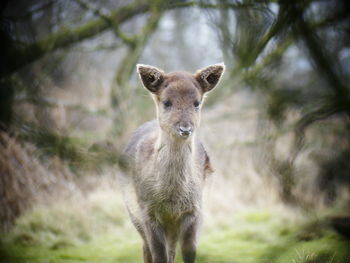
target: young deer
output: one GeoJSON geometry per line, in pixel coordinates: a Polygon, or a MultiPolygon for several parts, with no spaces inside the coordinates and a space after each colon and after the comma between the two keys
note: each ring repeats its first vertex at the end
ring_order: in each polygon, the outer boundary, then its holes
{"type": "Polygon", "coordinates": [[[146,65],[137,65],[137,70],[144,87],[150,92],[157,109],[157,119],[144,124],[136,130],[125,150],[125,156],[127,164],[131,171],[129,175],[124,178],[126,183],[124,190],[128,211],[133,223],[143,239],[144,263],[174,263],[176,244],[180,240],[183,262],[188,263],[194,263],[196,255],[196,242],[201,219],[201,204],[203,183],[206,176],[212,172],[209,158],[203,146],[195,137],[195,133],[200,121],[200,111],[205,94],[214,88],[218,83],[225,69],[224,64],[216,64],[200,70],[194,74],[183,72],[175,72],[166,74],[158,68],[146,65]]]}

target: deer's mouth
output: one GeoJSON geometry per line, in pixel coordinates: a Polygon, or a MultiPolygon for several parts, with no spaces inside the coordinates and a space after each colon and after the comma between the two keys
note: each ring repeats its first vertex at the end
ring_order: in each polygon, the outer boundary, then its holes
{"type": "Polygon", "coordinates": [[[193,132],[193,128],[189,126],[190,127],[184,127],[180,126],[178,129],[178,133],[177,131],[179,137],[183,138],[187,138],[191,136],[193,132]]]}
{"type": "Polygon", "coordinates": [[[181,131],[180,129],[179,133],[180,137],[186,138],[189,137],[192,133],[192,131],[181,131]]]}

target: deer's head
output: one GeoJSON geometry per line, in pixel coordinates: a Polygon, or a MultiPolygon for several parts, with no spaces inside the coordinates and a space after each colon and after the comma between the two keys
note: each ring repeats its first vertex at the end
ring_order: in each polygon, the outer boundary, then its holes
{"type": "Polygon", "coordinates": [[[170,136],[185,139],[190,137],[199,125],[200,119],[200,113],[204,97],[206,93],[214,89],[217,85],[225,69],[224,64],[216,64],[197,71],[194,75],[186,72],[174,72],[166,74],[161,70],[153,66],[138,64],[137,70],[144,87],[150,92],[156,104],[157,110],[157,116],[161,129],[170,136]]]}

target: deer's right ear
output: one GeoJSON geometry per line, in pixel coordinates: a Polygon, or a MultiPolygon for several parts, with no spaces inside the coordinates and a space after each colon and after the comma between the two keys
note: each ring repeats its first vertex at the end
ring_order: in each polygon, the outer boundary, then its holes
{"type": "Polygon", "coordinates": [[[144,87],[148,90],[153,93],[155,93],[159,90],[160,86],[164,79],[164,72],[161,70],[155,67],[147,65],[139,64],[137,64],[137,71],[144,87]]]}
{"type": "Polygon", "coordinates": [[[199,70],[195,75],[195,77],[201,86],[203,90],[204,93],[209,91],[216,87],[222,76],[225,70],[225,66],[223,62],[219,64],[215,64],[199,70]]]}

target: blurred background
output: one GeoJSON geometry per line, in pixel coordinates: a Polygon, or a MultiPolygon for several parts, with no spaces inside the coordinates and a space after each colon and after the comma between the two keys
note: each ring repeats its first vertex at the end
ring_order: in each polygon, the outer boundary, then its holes
{"type": "Polygon", "coordinates": [[[142,262],[142,244],[127,215],[117,178],[122,171],[120,155],[132,131],[144,122],[155,118],[155,108],[149,95],[141,86],[135,71],[137,63],[149,64],[167,71],[183,70],[193,72],[208,65],[223,62],[227,65],[225,75],[218,88],[209,95],[204,106],[199,134],[211,157],[215,172],[208,181],[204,197],[204,221],[197,262],[226,263],[244,262],[323,263],[349,263],[350,213],[350,89],[349,85],[350,63],[350,2],[346,0],[201,0],[123,0],[1,0],[0,8],[0,262],[142,262]]]}

